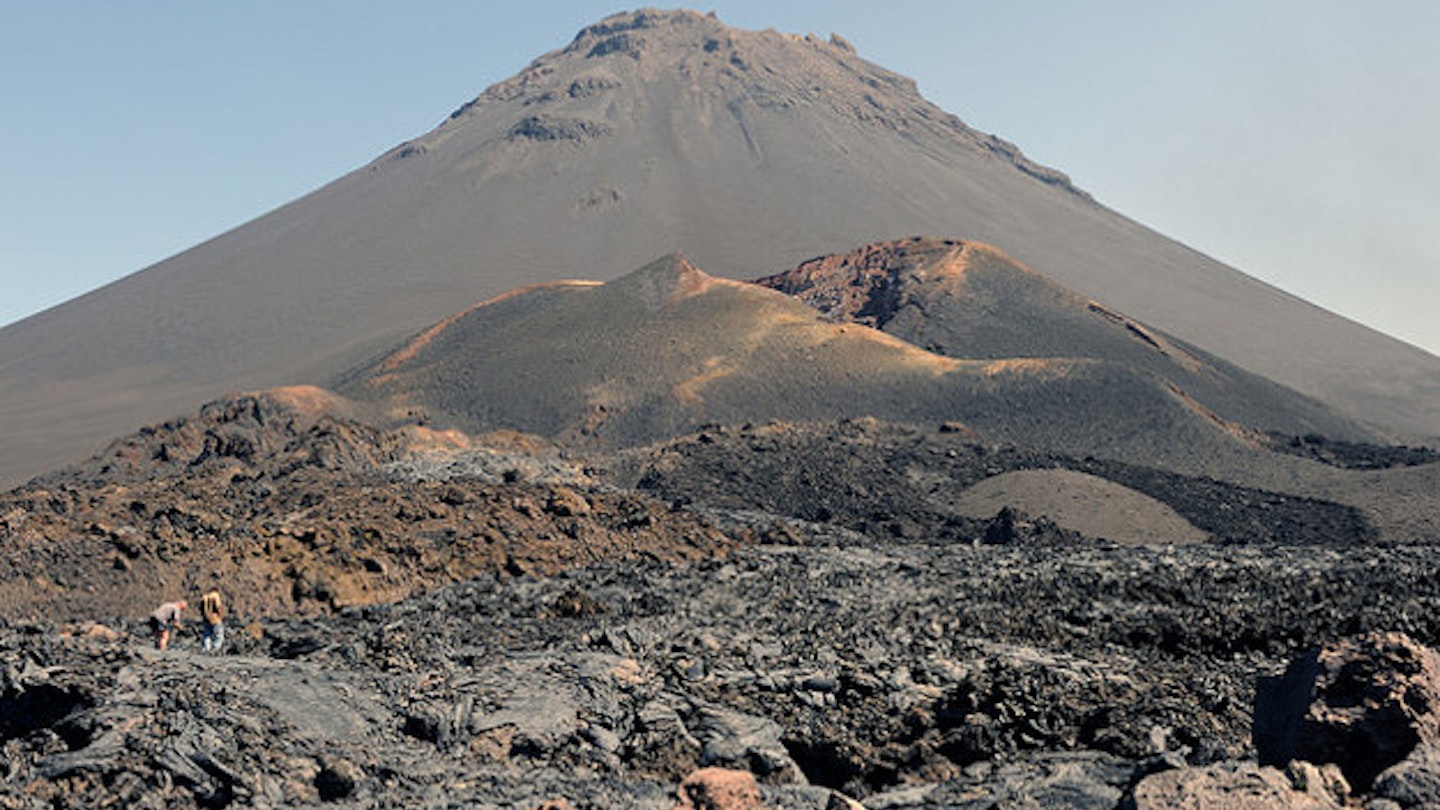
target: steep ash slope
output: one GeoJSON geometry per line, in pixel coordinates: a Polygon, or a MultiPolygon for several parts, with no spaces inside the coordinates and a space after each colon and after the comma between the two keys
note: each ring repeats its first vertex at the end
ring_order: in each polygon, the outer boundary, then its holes
{"type": "Polygon", "coordinates": [[[913,82],[862,60],[842,41],[737,30],[697,13],[642,11],[609,17],[462,107],[438,127],[292,204],[111,285],[0,331],[0,483],[12,483],[93,451],[113,435],[187,411],[228,391],[322,380],[451,313],[457,305],[575,271],[606,281],[677,249],[722,276],[747,277],[871,241],[917,233],[964,234],[1004,248],[1030,267],[1155,327],[1395,432],[1440,435],[1440,359],[1329,314],[1197,254],[1098,205],[1056,172],[1036,165],[1005,141],[976,132],[921,97],[913,82]]]}

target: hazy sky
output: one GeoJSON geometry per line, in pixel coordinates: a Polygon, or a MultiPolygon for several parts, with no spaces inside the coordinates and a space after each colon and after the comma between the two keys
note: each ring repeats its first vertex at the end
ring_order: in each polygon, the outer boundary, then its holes
{"type": "MultiPolygon", "coordinates": [[[[1013,141],[1034,159],[1064,171],[1104,204],[1262,280],[1440,354],[1440,3],[1433,0],[1208,0],[1202,4],[1140,0],[886,2],[713,0],[699,7],[738,27],[846,36],[863,57],[916,79],[924,95],[971,125],[1013,141]]],[[[0,95],[5,104],[0,136],[0,325],[18,319],[152,264],[312,190],[431,127],[490,84],[515,74],[537,55],[562,46],[583,26],[625,6],[581,0],[492,3],[469,0],[249,0],[237,3],[0,0],[0,95]]]]}

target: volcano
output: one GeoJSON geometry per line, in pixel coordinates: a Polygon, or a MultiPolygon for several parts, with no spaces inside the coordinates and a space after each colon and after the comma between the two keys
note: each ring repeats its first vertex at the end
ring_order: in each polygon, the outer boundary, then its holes
{"type": "MultiPolygon", "coordinates": [[[[1353,421],[1341,418],[1323,405],[1156,330],[1098,300],[1081,296],[1021,265],[996,248],[981,243],[914,238],[864,246],[848,253],[815,258],[787,272],[756,280],[760,284],[797,297],[832,318],[870,326],[935,353],[959,359],[1000,361],[1082,359],[1120,366],[1162,379],[1223,419],[1253,428],[1290,435],[1316,434],[1373,441],[1378,438],[1353,421]]],[[[1102,408],[1087,417],[1093,420],[1123,421],[1124,413],[1102,408]]]]}
{"type": "Polygon", "coordinates": [[[787,270],[805,259],[912,234],[954,235],[995,245],[1039,273],[1212,355],[1293,388],[1397,438],[1440,436],[1440,359],[1329,313],[1208,258],[1103,207],[1057,171],[1035,164],[1009,142],[975,131],[922,97],[911,80],[864,61],[844,39],[737,30],[699,13],[645,11],[610,16],[462,106],[435,128],[321,189],[155,266],[0,330],[0,483],[12,483],[92,451],[110,437],[171,416],[228,391],[319,381],[364,364],[464,305],[525,285],[578,276],[606,282],[677,250],[717,277],[748,278],[787,270]]]}
{"type": "Polygon", "coordinates": [[[340,394],[379,405],[395,421],[420,421],[473,434],[512,429],[547,437],[569,447],[601,451],[665,441],[709,425],[871,418],[896,422],[961,422],[967,429],[1009,441],[1193,470],[1209,459],[1238,462],[1250,444],[1243,428],[1221,420],[1169,380],[1126,363],[1094,356],[964,358],[937,355],[869,326],[833,322],[804,302],[759,285],[712,277],[679,255],[668,256],[609,283],[570,282],[521,288],[451,316],[386,356],[338,380],[340,394]]]}

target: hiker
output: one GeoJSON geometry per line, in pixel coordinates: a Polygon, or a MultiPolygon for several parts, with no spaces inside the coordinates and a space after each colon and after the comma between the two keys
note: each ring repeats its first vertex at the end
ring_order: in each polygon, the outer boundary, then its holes
{"type": "Polygon", "coordinates": [[[183,600],[173,602],[167,602],[160,605],[150,618],[150,624],[155,641],[156,648],[162,652],[166,649],[170,640],[171,631],[181,629],[181,617],[188,604],[183,600]]]}
{"type": "Polygon", "coordinates": [[[224,643],[224,628],[223,624],[224,610],[221,595],[217,589],[212,589],[203,595],[201,605],[202,633],[202,651],[216,654],[220,653],[224,643]]]}

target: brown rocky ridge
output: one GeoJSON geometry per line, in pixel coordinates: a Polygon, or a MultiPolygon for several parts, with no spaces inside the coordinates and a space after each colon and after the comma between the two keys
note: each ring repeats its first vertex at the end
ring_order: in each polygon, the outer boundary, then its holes
{"type": "Polygon", "coordinates": [[[1433,488],[1440,470],[1426,450],[1375,445],[1374,434],[1311,399],[1209,357],[1016,265],[994,249],[938,240],[905,240],[816,260],[798,270],[814,289],[851,289],[855,267],[872,260],[893,283],[903,316],[885,318],[884,331],[825,312],[790,296],[708,275],[682,257],[670,256],[606,284],[571,282],[525,287],[458,313],[333,381],[338,391],[398,420],[415,419],[472,433],[503,429],[539,434],[576,451],[598,453],[665,440],[713,425],[867,418],[910,424],[952,423],[987,440],[1213,478],[1230,484],[1354,507],[1392,540],[1420,540],[1437,530],[1433,488]],[[946,334],[951,357],[926,350],[890,332],[905,323],[904,338],[946,334]],[[1350,439],[1327,440],[1316,428],[1350,439]]]}
{"type": "Polygon", "coordinates": [[[191,417],[175,420],[122,439],[87,464],[45,476],[0,497],[0,615],[59,622],[143,614],[156,599],[221,586],[242,616],[303,614],[396,600],[473,576],[543,575],[606,558],[640,555],[674,561],[714,556],[738,543],[692,515],[677,513],[642,495],[602,489],[583,472],[554,458],[419,429],[383,431],[339,414],[356,408],[316,388],[250,393],[212,403],[191,417]],[[421,477],[412,471],[434,467],[442,472],[421,477]]]}

